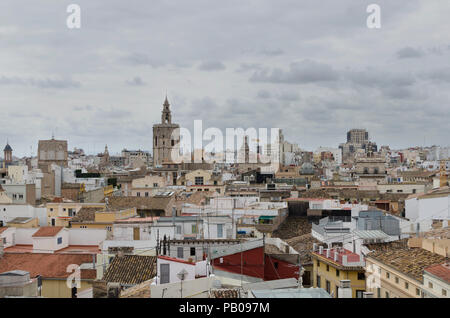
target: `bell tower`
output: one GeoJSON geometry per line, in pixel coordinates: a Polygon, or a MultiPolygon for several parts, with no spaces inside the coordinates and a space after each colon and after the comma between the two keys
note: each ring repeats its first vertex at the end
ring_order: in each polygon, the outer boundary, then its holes
{"type": "Polygon", "coordinates": [[[13,150],[9,144],[9,142],[8,141],[4,149],[4,165],[5,169],[10,163],[11,165],[12,159],[12,152],[13,150]]]}
{"type": "Polygon", "coordinates": [[[180,144],[179,125],[172,122],[172,118],[171,114],[170,105],[168,101],[167,94],[163,106],[161,117],[161,123],[153,125],[153,166],[160,166],[164,163],[175,163],[178,159],[180,144]]]}

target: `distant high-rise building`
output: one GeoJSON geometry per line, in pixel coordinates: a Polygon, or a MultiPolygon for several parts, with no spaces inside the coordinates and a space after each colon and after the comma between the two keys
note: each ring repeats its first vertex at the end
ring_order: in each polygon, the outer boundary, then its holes
{"type": "Polygon", "coordinates": [[[176,158],[173,158],[173,155],[178,155],[179,153],[180,144],[179,125],[172,122],[172,118],[170,109],[170,105],[166,96],[163,107],[161,118],[161,123],[153,125],[153,166],[160,166],[164,163],[170,163],[174,162],[176,158]]]}
{"type": "Polygon", "coordinates": [[[369,135],[366,129],[351,129],[351,130],[347,132],[347,143],[363,144],[369,141],[369,135]]]}
{"type": "Polygon", "coordinates": [[[378,151],[376,143],[369,141],[369,134],[366,129],[352,129],[347,132],[347,142],[342,144],[338,147],[342,150],[342,156],[343,160],[349,159],[351,157],[360,150],[362,150],[366,153],[370,154],[378,151]]]}

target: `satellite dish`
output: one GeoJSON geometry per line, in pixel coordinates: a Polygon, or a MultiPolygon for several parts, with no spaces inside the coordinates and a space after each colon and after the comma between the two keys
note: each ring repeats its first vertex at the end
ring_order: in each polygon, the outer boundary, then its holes
{"type": "Polygon", "coordinates": [[[182,269],[177,275],[177,276],[182,282],[185,279],[188,273],[185,269],[182,269]]]}

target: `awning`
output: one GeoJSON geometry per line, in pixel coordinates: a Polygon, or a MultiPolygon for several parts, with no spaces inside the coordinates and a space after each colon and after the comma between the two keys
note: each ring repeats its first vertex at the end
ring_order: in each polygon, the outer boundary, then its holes
{"type": "Polygon", "coordinates": [[[271,220],[276,217],[274,216],[260,216],[259,219],[264,220],[271,220]]]}

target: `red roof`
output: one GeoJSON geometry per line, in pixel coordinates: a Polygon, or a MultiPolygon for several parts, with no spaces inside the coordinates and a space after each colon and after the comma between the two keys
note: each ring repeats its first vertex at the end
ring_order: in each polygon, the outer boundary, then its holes
{"type": "Polygon", "coordinates": [[[193,260],[192,262],[186,261],[185,260],[171,257],[165,256],[160,255],[159,257],[158,255],[158,258],[166,260],[171,261],[187,264],[191,265],[195,265],[196,264],[193,260]]]}
{"type": "Polygon", "coordinates": [[[448,283],[450,283],[450,264],[444,264],[439,264],[430,266],[424,269],[427,272],[447,282],[448,283]]]}
{"type": "Polygon", "coordinates": [[[350,262],[359,262],[360,260],[360,255],[359,255],[348,250],[343,248],[339,248],[339,249],[334,248],[330,250],[330,253],[328,258],[326,255],[326,249],[323,249],[322,255],[318,250],[312,252],[312,254],[314,254],[325,258],[328,260],[338,264],[343,265],[343,256],[347,256],[347,261],[350,262]],[[337,254],[337,259],[338,260],[334,261],[334,256],[336,252],[337,254]]]}
{"type": "Polygon", "coordinates": [[[31,236],[34,237],[52,237],[58,234],[63,228],[62,226],[43,226],[45,227],[40,227],[38,231],[37,231],[31,236]]]}
{"type": "MultiPolygon", "coordinates": [[[[92,255],[84,254],[58,254],[36,253],[21,253],[17,254],[13,253],[5,253],[3,257],[0,260],[0,273],[15,270],[21,270],[30,272],[30,277],[36,277],[38,274],[45,278],[67,278],[73,272],[67,272],[67,267],[71,264],[75,264],[80,265],[84,263],[92,263],[92,255]]],[[[96,270],[92,269],[93,270],[81,270],[81,279],[95,279],[96,275],[96,270]]]]}

